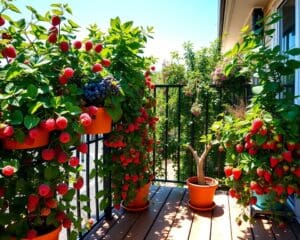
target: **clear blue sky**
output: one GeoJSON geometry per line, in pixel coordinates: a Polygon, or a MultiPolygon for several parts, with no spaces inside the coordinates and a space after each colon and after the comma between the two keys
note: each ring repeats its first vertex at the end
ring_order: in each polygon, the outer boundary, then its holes
{"type": "Polygon", "coordinates": [[[192,41],[196,50],[203,46],[207,46],[212,41],[217,38],[218,6],[218,0],[125,0],[66,0],[62,1],[48,0],[18,0],[13,3],[23,11],[28,12],[25,8],[26,5],[30,5],[40,11],[44,12],[49,9],[50,3],[68,3],[71,7],[73,11],[73,19],[83,27],[87,26],[92,23],[96,23],[101,29],[105,30],[108,28],[110,19],[119,16],[122,21],[134,21],[135,25],[142,26],[153,26],[155,31],[154,36],[154,40],[149,41],[147,45],[146,53],[160,58],[160,62],[164,59],[168,58],[170,51],[178,50],[182,50],[182,44],[186,41],[192,41]]]}

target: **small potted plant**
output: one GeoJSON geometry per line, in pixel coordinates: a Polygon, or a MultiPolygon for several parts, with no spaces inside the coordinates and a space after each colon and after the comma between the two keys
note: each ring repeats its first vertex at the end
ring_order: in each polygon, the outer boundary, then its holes
{"type": "Polygon", "coordinates": [[[104,78],[98,78],[85,84],[83,88],[83,93],[84,111],[91,116],[91,122],[88,116],[82,115],[81,117],[85,116],[85,121],[83,121],[85,128],[85,133],[92,134],[107,133],[111,131],[112,118],[111,118],[110,114],[114,117],[114,121],[116,121],[121,117],[122,113],[121,105],[122,95],[121,97],[122,92],[119,85],[118,81],[111,77],[112,76],[108,76],[104,78]]]}

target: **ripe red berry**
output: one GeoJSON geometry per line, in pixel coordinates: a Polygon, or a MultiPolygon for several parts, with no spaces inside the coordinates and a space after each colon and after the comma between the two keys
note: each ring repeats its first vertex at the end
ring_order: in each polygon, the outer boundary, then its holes
{"type": "Polygon", "coordinates": [[[49,208],[54,209],[52,208],[57,208],[58,204],[57,200],[53,198],[47,198],[45,201],[45,205],[49,208]]]}
{"type": "Polygon", "coordinates": [[[72,157],[71,157],[69,161],[69,165],[72,167],[77,167],[79,164],[79,158],[74,156],[72,157]]]}
{"type": "Polygon", "coordinates": [[[88,113],[82,113],[79,118],[81,124],[86,127],[91,125],[92,121],[92,119],[88,113]]]}
{"type": "Polygon", "coordinates": [[[254,119],[252,122],[251,129],[251,133],[253,134],[257,133],[259,129],[263,126],[263,122],[262,119],[258,118],[254,119]]]}
{"type": "Polygon", "coordinates": [[[62,41],[60,44],[60,48],[62,52],[68,52],[69,48],[69,43],[65,41],[62,41]]]}
{"type": "Polygon", "coordinates": [[[270,161],[270,165],[273,169],[279,162],[279,159],[277,157],[273,156],[271,156],[269,160],[270,161]]]}
{"type": "Polygon", "coordinates": [[[263,177],[265,172],[263,168],[259,167],[256,169],[256,172],[259,177],[263,177]]]}
{"type": "Polygon", "coordinates": [[[66,128],[68,124],[68,121],[65,117],[61,116],[57,118],[55,123],[57,128],[57,129],[62,130],[66,128]]]}
{"type": "Polygon", "coordinates": [[[28,134],[30,138],[35,139],[39,137],[40,133],[40,129],[36,127],[37,128],[34,128],[30,129],[28,134]]]}
{"type": "Polygon", "coordinates": [[[93,106],[89,106],[88,109],[88,114],[91,116],[96,116],[96,115],[98,111],[98,107],[91,105],[93,106]]]}
{"type": "Polygon", "coordinates": [[[74,184],[73,182],[73,185],[74,189],[78,190],[82,188],[84,183],[82,176],[81,178],[80,176],[74,184]]]}
{"type": "Polygon", "coordinates": [[[237,144],[235,147],[236,152],[241,153],[243,152],[244,148],[242,144],[237,144]]]}
{"type": "Polygon", "coordinates": [[[265,136],[268,132],[267,128],[266,127],[262,127],[259,131],[259,133],[261,136],[265,136]]]}
{"type": "Polygon", "coordinates": [[[291,185],[288,185],[287,187],[287,191],[288,195],[290,195],[294,193],[295,191],[295,187],[291,185]]]}
{"type": "Polygon", "coordinates": [[[66,217],[66,214],[65,213],[60,211],[60,212],[57,213],[55,217],[58,222],[62,222],[66,217]]]}
{"type": "Polygon", "coordinates": [[[33,229],[29,229],[27,232],[26,237],[28,239],[33,239],[38,235],[37,231],[33,229]]]}
{"type": "Polygon", "coordinates": [[[68,78],[64,75],[60,75],[59,78],[59,82],[62,86],[63,85],[67,84],[68,80],[68,78]]]}
{"type": "Polygon", "coordinates": [[[231,166],[225,166],[224,169],[225,176],[228,177],[232,175],[232,171],[233,167],[231,166]]]}
{"type": "Polygon", "coordinates": [[[5,24],[5,20],[1,15],[0,17],[0,26],[3,26],[5,24]]]}
{"type": "Polygon", "coordinates": [[[51,33],[48,37],[48,42],[53,44],[57,42],[57,34],[53,33],[51,33]]]}
{"type": "Polygon", "coordinates": [[[97,63],[93,65],[92,70],[94,73],[102,71],[103,69],[102,65],[99,63],[97,63]]]}
{"type": "Polygon", "coordinates": [[[85,44],[85,49],[86,51],[90,51],[93,47],[93,43],[91,41],[87,41],[85,44]]]}
{"type": "Polygon", "coordinates": [[[51,189],[49,185],[45,184],[41,184],[38,188],[38,192],[40,196],[44,197],[48,195],[50,193],[51,189]]]}
{"type": "Polygon", "coordinates": [[[251,205],[255,205],[257,202],[257,197],[253,196],[252,196],[249,201],[249,202],[251,205]]]}
{"type": "Polygon", "coordinates": [[[59,137],[59,141],[64,144],[68,143],[71,139],[71,137],[69,133],[67,132],[62,132],[59,137]]]}
{"type": "Polygon", "coordinates": [[[2,39],[8,39],[8,40],[12,39],[12,36],[9,34],[4,32],[3,34],[2,32],[2,39]]]}
{"type": "Polygon", "coordinates": [[[2,168],[2,173],[3,175],[8,177],[13,175],[15,171],[15,168],[14,167],[10,165],[6,165],[6,166],[2,168]]]}
{"type": "Polygon", "coordinates": [[[3,130],[3,134],[5,137],[9,137],[13,135],[14,133],[14,128],[11,126],[6,126],[3,130]]]}
{"type": "Polygon", "coordinates": [[[240,177],[242,173],[242,170],[238,168],[233,168],[232,170],[233,178],[236,180],[238,180],[240,177]]]}
{"type": "Polygon", "coordinates": [[[53,149],[43,149],[42,152],[42,156],[41,156],[43,160],[50,161],[54,159],[55,155],[55,150],[53,149]]]}
{"type": "Polygon", "coordinates": [[[61,195],[65,195],[68,191],[68,185],[65,183],[61,183],[57,185],[57,192],[61,195]]]}
{"type": "Polygon", "coordinates": [[[155,71],[155,66],[151,66],[151,68],[149,68],[153,71],[155,71]]]}
{"type": "Polygon", "coordinates": [[[235,190],[231,188],[232,189],[228,189],[230,190],[228,191],[230,196],[233,198],[236,196],[236,190],[235,190]]]}
{"type": "Polygon", "coordinates": [[[111,61],[108,59],[103,59],[101,62],[101,64],[105,67],[109,67],[111,65],[111,61]]]}
{"type": "Polygon", "coordinates": [[[102,51],[103,47],[103,45],[99,43],[100,44],[96,44],[95,49],[94,47],[95,52],[100,53],[102,51]]]}
{"type": "Polygon", "coordinates": [[[257,154],[257,149],[253,147],[249,149],[248,152],[251,156],[252,154],[252,156],[257,154]]]}
{"type": "Polygon", "coordinates": [[[70,219],[66,218],[64,218],[63,221],[63,227],[66,228],[70,228],[72,224],[72,221],[70,219]]]}
{"type": "Polygon", "coordinates": [[[65,163],[68,159],[68,155],[64,152],[62,151],[58,153],[57,157],[57,161],[60,163],[65,163]]]}
{"type": "Polygon", "coordinates": [[[54,130],[55,128],[55,120],[52,118],[50,118],[45,121],[45,125],[44,126],[47,131],[49,131],[49,132],[54,130]]]}
{"type": "Polygon", "coordinates": [[[283,153],[281,154],[283,159],[288,162],[292,162],[292,152],[290,151],[283,151],[285,152],[281,152],[283,153]]]}
{"type": "Polygon", "coordinates": [[[81,144],[77,146],[77,150],[82,153],[84,153],[84,154],[88,152],[88,145],[85,143],[81,143],[81,144]]]}
{"type": "Polygon", "coordinates": [[[16,58],[17,55],[16,52],[15,48],[12,46],[9,46],[5,47],[2,51],[2,53],[3,57],[16,58]]]}
{"type": "Polygon", "coordinates": [[[73,45],[75,49],[79,49],[83,46],[82,45],[81,41],[78,41],[78,40],[74,42],[73,45]]]}
{"type": "Polygon", "coordinates": [[[60,24],[61,20],[59,16],[52,16],[51,22],[53,26],[55,26],[60,24]]]}
{"type": "Polygon", "coordinates": [[[63,70],[63,74],[67,79],[72,78],[74,74],[74,70],[72,68],[68,67],[63,70]]]}
{"type": "Polygon", "coordinates": [[[289,151],[293,151],[296,147],[296,143],[292,141],[288,141],[287,144],[287,148],[289,151]]]}
{"type": "Polygon", "coordinates": [[[272,175],[269,171],[265,171],[264,174],[264,178],[266,182],[271,182],[272,180],[272,175]]]}

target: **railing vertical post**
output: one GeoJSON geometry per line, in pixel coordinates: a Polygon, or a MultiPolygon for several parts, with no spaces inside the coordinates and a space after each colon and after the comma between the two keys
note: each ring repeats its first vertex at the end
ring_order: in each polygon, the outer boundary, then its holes
{"type": "Polygon", "coordinates": [[[99,200],[97,196],[97,194],[99,190],[99,182],[98,165],[96,161],[98,161],[99,145],[99,136],[97,133],[96,137],[95,152],[95,166],[94,164],[95,170],[95,203],[96,213],[96,217],[97,223],[100,219],[99,214],[99,200]]]}
{"type": "MultiPolygon", "coordinates": [[[[111,172],[109,172],[107,176],[103,178],[103,185],[104,191],[106,195],[105,197],[108,199],[108,205],[104,210],[105,216],[107,219],[111,219],[112,217],[112,200],[111,181],[111,172]]],[[[109,148],[104,145],[105,140],[108,138],[108,134],[104,134],[103,137],[103,157],[104,165],[106,165],[109,163],[109,159],[108,156],[110,151],[109,148]]]]}
{"type": "MultiPolygon", "coordinates": [[[[156,141],[156,132],[155,130],[153,134],[154,140],[153,155],[153,164],[152,169],[154,176],[154,181],[156,177],[155,171],[156,161],[156,144],[157,146],[156,141]]],[[[153,94],[155,101],[157,101],[157,97],[156,99],[157,91],[157,87],[155,86],[153,94]]],[[[156,116],[156,106],[157,102],[156,103],[154,106],[154,112],[156,116]]]]}
{"type": "MultiPolygon", "coordinates": [[[[209,123],[209,103],[210,99],[209,98],[209,94],[207,90],[206,94],[205,103],[205,135],[206,137],[208,133],[209,123]]],[[[205,162],[204,169],[206,176],[207,174],[207,165],[205,162]]]]}
{"type": "Polygon", "coordinates": [[[178,140],[177,149],[177,181],[180,181],[180,153],[181,135],[181,102],[182,86],[179,86],[178,91],[178,97],[177,114],[177,119],[178,129],[177,136],[178,140]]]}
{"type": "MultiPolygon", "coordinates": [[[[193,114],[191,113],[190,112],[191,117],[191,121],[190,136],[190,144],[194,149],[195,147],[195,118],[193,114]]],[[[190,158],[189,161],[190,171],[189,176],[193,176],[194,174],[193,168],[194,166],[194,160],[191,153],[189,153],[190,158]]],[[[194,95],[192,98],[192,104],[194,103],[195,99],[194,95]]]]}
{"type": "Polygon", "coordinates": [[[165,181],[167,181],[167,166],[168,148],[168,141],[169,121],[168,117],[169,119],[169,86],[167,86],[166,89],[166,105],[165,112],[166,116],[165,127],[165,137],[164,152],[165,170],[165,181]]]}
{"type": "MultiPolygon", "coordinates": [[[[86,157],[86,194],[89,200],[87,202],[87,208],[90,209],[90,155],[91,154],[87,154],[86,157]]],[[[91,136],[87,135],[87,142],[89,143],[89,147],[90,145],[90,137],[91,136]]],[[[88,218],[91,218],[91,214],[89,210],[87,213],[88,218]]],[[[88,152],[90,153],[90,146],[88,149],[89,150],[88,152]]]]}

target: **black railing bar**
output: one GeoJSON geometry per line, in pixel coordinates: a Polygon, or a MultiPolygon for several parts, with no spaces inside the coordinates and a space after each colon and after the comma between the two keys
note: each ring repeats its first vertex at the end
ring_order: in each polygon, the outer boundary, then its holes
{"type": "Polygon", "coordinates": [[[173,183],[177,184],[175,183],[179,184],[178,183],[182,184],[186,184],[186,181],[184,181],[178,180],[180,181],[175,180],[171,180],[167,179],[168,180],[162,179],[154,179],[154,182],[164,182],[169,183],[173,183]]]}
{"type": "Polygon", "coordinates": [[[182,88],[181,86],[178,90],[178,98],[177,113],[178,129],[177,136],[178,140],[177,145],[178,143],[177,150],[177,181],[181,180],[180,179],[180,153],[181,135],[181,98],[182,88]]]}
{"type": "MultiPolygon", "coordinates": [[[[107,219],[111,219],[112,217],[112,199],[111,182],[111,178],[112,176],[111,171],[109,171],[108,176],[104,177],[103,180],[103,188],[107,195],[104,197],[107,197],[108,201],[108,205],[104,210],[105,216],[107,219]]],[[[104,165],[107,165],[109,160],[107,156],[110,152],[109,148],[104,145],[104,142],[107,138],[108,140],[108,134],[104,134],[103,137],[103,161],[104,165]]]]}
{"type": "MultiPolygon", "coordinates": [[[[205,133],[206,139],[207,137],[209,125],[209,95],[207,90],[206,94],[205,103],[205,133]]],[[[206,176],[207,174],[207,165],[204,161],[204,170],[206,176]]],[[[206,140],[207,142],[207,138],[206,140]]]]}
{"type": "Polygon", "coordinates": [[[165,137],[164,152],[165,170],[165,180],[167,180],[167,174],[168,166],[167,162],[168,154],[168,137],[169,125],[168,127],[169,121],[169,91],[169,87],[166,87],[166,107],[165,112],[166,116],[165,127],[165,137]]]}
{"type": "MultiPolygon", "coordinates": [[[[153,153],[153,163],[152,170],[155,177],[155,173],[156,159],[156,131],[153,131],[154,142],[153,153]]],[[[156,97],[157,93],[156,91],[156,87],[155,86],[153,93],[153,95],[156,102],[156,97]]],[[[156,116],[156,107],[157,101],[156,104],[154,106],[154,113],[156,116]]]]}
{"type": "MultiPolygon", "coordinates": [[[[88,200],[87,203],[87,208],[90,209],[90,182],[89,178],[90,174],[90,143],[88,146],[88,154],[86,156],[86,192],[88,200]]],[[[87,142],[91,143],[90,142],[90,137],[91,136],[87,135],[87,142]]],[[[89,219],[90,217],[91,219],[91,214],[89,210],[87,214],[89,219]]]]}
{"type": "Polygon", "coordinates": [[[97,143],[96,141],[95,150],[95,158],[94,162],[95,172],[95,200],[96,216],[96,220],[99,221],[99,199],[97,198],[97,194],[99,190],[98,181],[98,165],[96,161],[98,161],[99,148],[99,144],[98,135],[95,136],[97,143]]]}
{"type": "MultiPolygon", "coordinates": [[[[93,140],[85,141],[87,144],[94,143],[98,141],[103,140],[103,137],[98,138],[96,141],[95,139],[93,140]]],[[[69,148],[70,150],[71,151],[76,150],[76,146],[73,146],[69,148]]],[[[90,135],[85,135],[88,136],[90,135]]],[[[97,136],[99,136],[98,134],[97,136]]]]}
{"type": "MultiPolygon", "coordinates": [[[[77,215],[78,219],[81,219],[81,208],[80,193],[80,189],[79,189],[77,190],[76,190],[77,206],[77,215]]],[[[78,151],[76,151],[76,157],[80,157],[80,155],[78,151]]],[[[82,232],[80,231],[79,233],[79,237],[81,237],[82,236],[82,232]]],[[[79,173],[76,174],[78,179],[79,176],[79,173]]]]}
{"type": "Polygon", "coordinates": [[[80,240],[82,240],[91,232],[95,229],[99,228],[100,227],[102,222],[105,218],[105,216],[103,212],[99,217],[99,219],[88,231],[84,232],[80,238],[80,240]]]}

